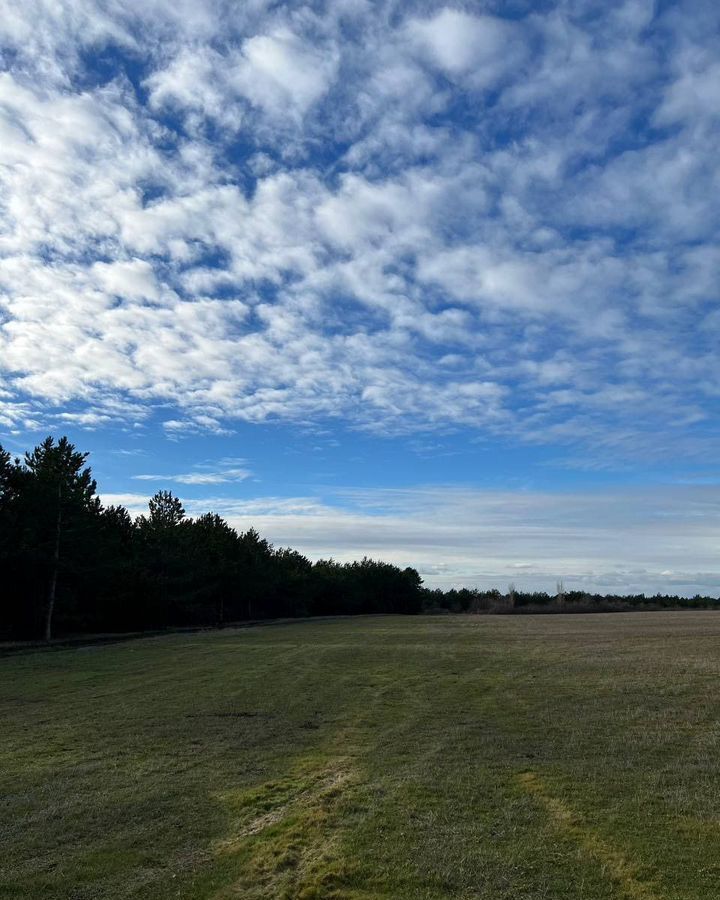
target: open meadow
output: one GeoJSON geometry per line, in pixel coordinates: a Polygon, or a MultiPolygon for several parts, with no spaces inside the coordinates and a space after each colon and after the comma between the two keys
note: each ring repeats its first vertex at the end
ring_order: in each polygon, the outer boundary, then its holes
{"type": "Polygon", "coordinates": [[[605,615],[386,617],[317,621],[140,639],[119,643],[12,654],[0,658],[0,897],[45,900],[281,898],[567,900],[711,900],[720,894],[720,613],[666,612],[605,615]]]}

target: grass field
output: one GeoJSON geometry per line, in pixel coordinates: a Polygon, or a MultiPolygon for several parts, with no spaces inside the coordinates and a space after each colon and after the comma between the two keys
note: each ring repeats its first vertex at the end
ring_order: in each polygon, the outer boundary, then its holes
{"type": "Polygon", "coordinates": [[[582,616],[375,618],[300,623],[241,630],[150,638],[112,645],[28,653],[0,658],[0,898],[62,898],[348,898],[485,898],[489,900],[718,899],[720,883],[720,615],[706,611],[582,616]]]}

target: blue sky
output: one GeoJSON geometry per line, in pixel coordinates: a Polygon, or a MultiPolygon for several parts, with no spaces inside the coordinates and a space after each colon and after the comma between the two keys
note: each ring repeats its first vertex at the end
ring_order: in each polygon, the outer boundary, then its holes
{"type": "Polygon", "coordinates": [[[344,560],[367,553],[419,568],[428,584],[554,588],[557,579],[579,588],[720,593],[720,468],[718,461],[720,210],[720,8],[715,2],[426,2],[230,3],[195,0],[26,0],[0,4],[0,442],[22,450],[48,433],[67,433],[91,458],[104,498],[140,511],[157,488],[174,489],[193,513],[213,508],[242,528],[253,524],[273,542],[344,560]]]}

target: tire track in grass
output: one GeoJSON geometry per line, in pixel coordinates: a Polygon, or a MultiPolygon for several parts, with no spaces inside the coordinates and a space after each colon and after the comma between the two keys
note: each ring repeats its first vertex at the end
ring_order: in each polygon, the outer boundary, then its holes
{"type": "Polygon", "coordinates": [[[574,840],[586,854],[600,864],[603,873],[607,874],[629,900],[662,900],[661,895],[657,893],[647,884],[639,880],[636,876],[638,866],[632,862],[619,850],[611,845],[595,831],[584,824],[580,816],[562,800],[550,792],[542,779],[535,772],[524,772],[517,777],[523,790],[541,804],[547,811],[556,829],[574,840]]]}
{"type": "MultiPolygon", "coordinates": [[[[357,791],[366,781],[363,759],[374,752],[378,736],[373,727],[372,708],[378,703],[402,707],[408,720],[408,706],[414,710],[418,697],[406,697],[408,686],[398,685],[380,673],[374,673],[372,692],[374,703],[364,706],[313,754],[296,760],[287,773],[254,788],[224,791],[214,795],[230,813],[232,823],[227,834],[213,845],[212,853],[218,861],[235,859],[240,868],[233,879],[211,897],[216,900],[241,896],[247,900],[274,898],[278,900],[316,900],[330,896],[347,900],[379,900],[390,897],[381,886],[365,887],[357,882],[357,862],[347,857],[343,844],[346,834],[353,828],[352,814],[347,818],[348,804],[352,808],[357,791]]],[[[408,723],[401,717],[393,728],[401,728],[408,723]]]]}
{"type": "MultiPolygon", "coordinates": [[[[357,775],[349,757],[302,760],[288,775],[243,792],[227,791],[216,797],[236,814],[231,834],[215,843],[214,852],[216,859],[236,859],[241,866],[234,879],[213,895],[213,900],[236,897],[251,898],[317,898],[337,894],[350,874],[351,864],[345,857],[341,845],[345,827],[339,809],[357,775]]],[[[342,891],[349,900],[362,897],[361,893],[342,891]]]]}
{"type": "Polygon", "coordinates": [[[226,792],[216,796],[224,805],[244,807],[253,812],[260,808],[266,810],[250,818],[238,827],[232,836],[218,841],[214,848],[217,853],[231,853],[249,836],[257,835],[285,819],[295,811],[315,805],[324,798],[335,796],[352,777],[345,760],[338,760],[325,768],[307,773],[301,772],[296,776],[271,781],[255,789],[242,793],[226,792]]]}

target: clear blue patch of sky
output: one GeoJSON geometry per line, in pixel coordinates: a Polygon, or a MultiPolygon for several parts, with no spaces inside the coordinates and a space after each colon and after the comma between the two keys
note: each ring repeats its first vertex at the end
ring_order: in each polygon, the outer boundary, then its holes
{"type": "MultiPolygon", "coordinates": [[[[567,490],[586,487],[651,485],[707,477],[707,465],[685,464],[617,467],[604,470],[580,469],[559,461],[558,447],[524,445],[498,440],[480,440],[472,430],[388,437],[352,430],[331,421],[311,425],[235,423],[233,434],[181,433],[169,439],[159,425],[164,416],[159,412],[140,428],[106,426],[95,431],[71,426],[52,428],[54,435],[67,434],[79,449],[90,452],[90,462],[101,492],[151,494],[160,489],[169,489],[186,500],[207,497],[247,498],[267,496],[328,496],[345,488],[409,488],[427,485],[443,485],[492,490],[567,490]],[[244,481],[197,485],[175,483],[171,476],[246,467],[254,474],[244,481]],[[133,475],[158,475],[154,481],[133,479],[133,475]]],[[[35,446],[51,429],[0,440],[12,452],[35,446]]]]}

